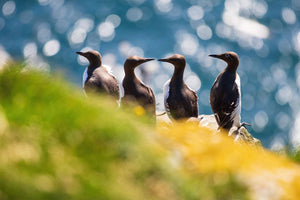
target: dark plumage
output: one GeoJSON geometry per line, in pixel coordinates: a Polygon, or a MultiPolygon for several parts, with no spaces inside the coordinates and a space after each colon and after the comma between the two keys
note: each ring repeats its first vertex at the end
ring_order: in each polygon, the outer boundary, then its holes
{"type": "Polygon", "coordinates": [[[198,117],[198,100],[197,93],[188,87],[185,83],[183,79],[183,75],[186,63],[184,56],[176,54],[164,59],[159,59],[159,61],[166,62],[173,64],[175,68],[172,78],[165,83],[164,90],[164,103],[166,111],[169,117],[177,120],[182,119],[193,117],[198,117]]]}
{"type": "Polygon", "coordinates": [[[155,59],[149,59],[136,56],[132,56],[127,58],[124,64],[124,66],[125,76],[123,80],[124,96],[121,100],[122,105],[123,105],[129,102],[136,102],[144,108],[149,115],[155,116],[156,110],[155,96],[151,88],[143,83],[142,82],[139,78],[137,78],[134,72],[135,68],[143,63],[150,61],[155,59]]]}
{"type": "Polygon", "coordinates": [[[240,127],[241,100],[240,83],[240,79],[236,71],[238,67],[239,63],[239,59],[237,54],[233,52],[227,52],[222,54],[216,55],[209,55],[209,56],[224,60],[227,64],[227,67],[219,74],[212,87],[210,93],[210,103],[212,110],[214,114],[219,127],[228,130],[233,126],[240,127]]]}
{"type": "Polygon", "coordinates": [[[119,88],[119,84],[117,80],[106,68],[107,67],[102,66],[102,62],[100,53],[96,51],[90,50],[91,51],[83,52],[75,52],[78,54],[87,58],[90,64],[88,66],[86,71],[87,75],[86,80],[82,80],[84,81],[84,89],[87,94],[92,93],[97,93],[101,94],[106,93],[112,96],[117,100],[119,100],[120,96],[119,88]]]}

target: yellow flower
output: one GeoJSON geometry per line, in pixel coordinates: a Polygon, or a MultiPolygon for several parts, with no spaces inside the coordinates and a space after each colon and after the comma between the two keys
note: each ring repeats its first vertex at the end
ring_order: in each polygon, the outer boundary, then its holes
{"type": "Polygon", "coordinates": [[[134,112],[137,116],[141,116],[145,115],[145,109],[141,106],[138,106],[134,107],[134,112]]]}

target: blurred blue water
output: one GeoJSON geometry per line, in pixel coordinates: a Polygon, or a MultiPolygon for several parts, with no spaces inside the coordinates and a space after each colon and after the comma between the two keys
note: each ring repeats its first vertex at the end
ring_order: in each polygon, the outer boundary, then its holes
{"type": "MultiPolygon", "coordinates": [[[[300,128],[300,100],[299,96],[300,78],[300,32],[299,21],[300,1],[296,0],[279,1],[275,0],[214,0],[210,1],[198,0],[173,1],[169,0],[103,0],[75,1],[59,0],[1,0],[0,5],[0,38],[1,52],[0,59],[4,59],[5,51],[13,58],[27,61],[43,70],[61,70],[69,80],[80,86],[82,73],[87,62],[79,58],[74,52],[91,48],[100,51],[103,57],[103,63],[111,66],[114,73],[121,83],[123,76],[122,66],[126,57],[134,54],[146,57],[160,58],[175,53],[179,53],[186,56],[188,66],[185,73],[185,79],[190,86],[198,91],[199,101],[199,112],[205,114],[211,114],[209,103],[209,90],[219,72],[225,67],[225,63],[215,60],[207,55],[231,51],[235,51],[240,57],[240,65],[238,71],[241,77],[242,91],[242,120],[252,124],[249,130],[256,137],[262,140],[264,146],[275,148],[282,144],[299,142],[300,128]]],[[[172,75],[172,66],[154,61],[148,63],[142,67],[137,72],[142,79],[153,88],[157,98],[159,109],[163,109],[162,88],[164,82],[172,75]]]]}

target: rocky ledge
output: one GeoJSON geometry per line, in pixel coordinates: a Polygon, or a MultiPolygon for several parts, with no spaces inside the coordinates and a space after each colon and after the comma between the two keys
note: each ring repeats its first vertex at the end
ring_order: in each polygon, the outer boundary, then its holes
{"type": "MultiPolygon", "coordinates": [[[[260,140],[256,138],[253,137],[245,127],[241,127],[240,129],[237,129],[237,127],[232,127],[228,134],[228,136],[230,136],[234,138],[235,142],[247,143],[248,144],[258,146],[262,146],[260,140]]],[[[218,125],[215,119],[214,115],[199,115],[198,118],[193,118],[195,117],[190,118],[187,122],[192,123],[196,123],[200,126],[203,127],[207,127],[212,130],[216,132],[220,132],[218,129],[218,125]]],[[[172,121],[168,118],[167,114],[163,114],[165,115],[158,116],[157,119],[158,122],[163,122],[171,125],[172,121]]]]}

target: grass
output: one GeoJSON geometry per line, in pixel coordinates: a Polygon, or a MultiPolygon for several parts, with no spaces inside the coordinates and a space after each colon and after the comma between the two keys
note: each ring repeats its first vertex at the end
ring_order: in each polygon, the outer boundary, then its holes
{"type": "Polygon", "coordinates": [[[136,107],[119,109],[113,101],[106,96],[87,98],[83,95],[81,90],[63,81],[60,75],[44,74],[33,71],[22,71],[22,66],[12,63],[0,73],[0,199],[131,199],[255,199],[259,196],[271,200],[274,194],[283,199],[292,199],[299,196],[299,166],[287,159],[255,147],[234,143],[230,138],[212,133],[210,130],[190,124],[175,124],[170,126],[163,123],[156,126],[136,107]]]}

